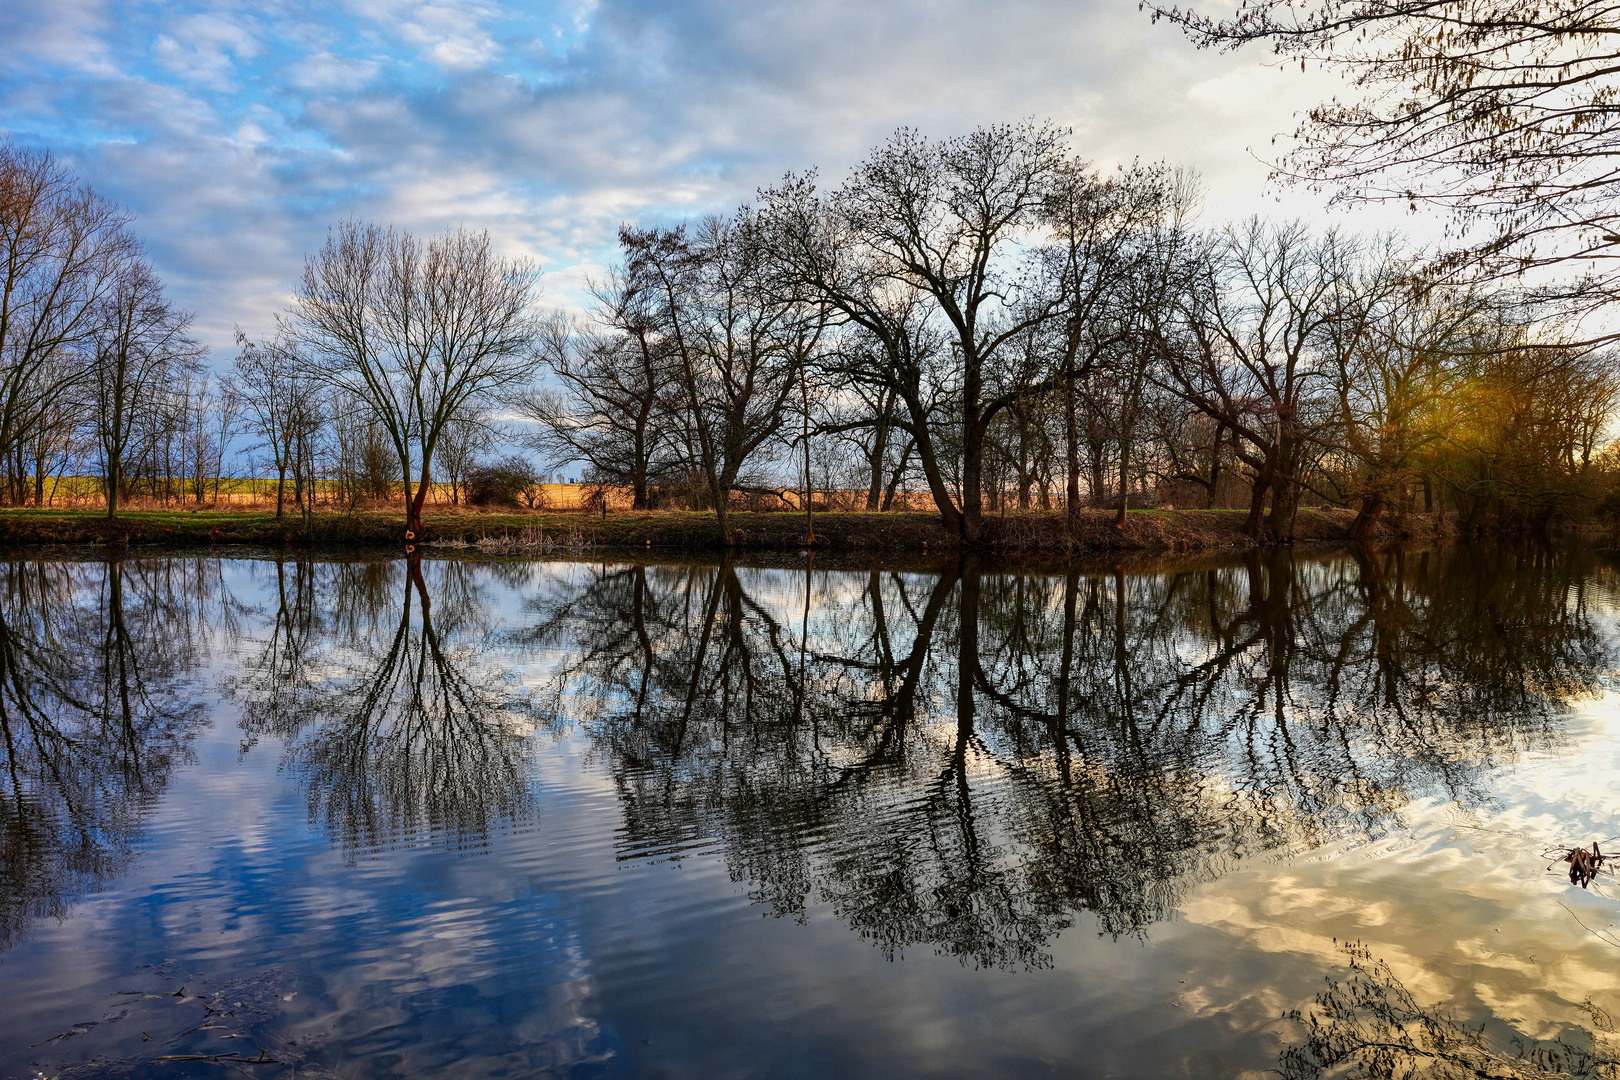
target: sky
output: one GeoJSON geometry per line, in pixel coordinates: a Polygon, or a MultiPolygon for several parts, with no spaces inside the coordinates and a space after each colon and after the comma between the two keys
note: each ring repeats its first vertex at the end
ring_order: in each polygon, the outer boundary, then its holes
{"type": "MultiPolygon", "coordinates": [[[[4,0],[0,15],[0,133],[24,145],[49,148],[103,194],[127,207],[174,299],[196,314],[196,329],[219,361],[231,352],[233,326],[264,334],[331,224],[353,216],[431,233],[461,225],[488,229],[504,249],[537,259],[551,305],[578,306],[585,278],[609,262],[620,222],[669,223],[732,207],[789,171],[815,167],[832,183],[902,125],[942,138],[998,121],[1047,118],[1072,128],[1074,150],[1104,167],[1139,157],[1196,168],[1207,185],[1206,215],[1214,222],[1255,212],[1328,220],[1322,196],[1265,188],[1273,136],[1293,129],[1295,113],[1333,90],[1320,75],[1271,67],[1264,51],[1223,54],[1197,50],[1174,27],[1153,24],[1132,0],[833,0],[514,2],[494,0],[4,0]]],[[[1387,227],[1364,211],[1336,215],[1350,227],[1387,227]]]]}

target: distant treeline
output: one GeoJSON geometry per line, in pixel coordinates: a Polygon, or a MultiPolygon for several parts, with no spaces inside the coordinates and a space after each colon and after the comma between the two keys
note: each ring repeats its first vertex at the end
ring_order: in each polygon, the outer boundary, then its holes
{"type": "Polygon", "coordinates": [[[1246,507],[1251,536],[1289,540],[1301,504],[1355,507],[1361,534],[1386,515],[1426,509],[1474,529],[1533,526],[1620,508],[1620,472],[1605,432],[1620,386],[1611,354],[1580,342],[1569,325],[1510,290],[1439,278],[1400,240],[1256,219],[1212,228],[1198,219],[1196,180],[1161,164],[1100,171],[1075,155],[1061,129],[1024,122],[937,142],[902,130],[829,191],[793,174],[734,213],[676,227],[622,227],[619,260],[596,282],[584,317],[542,311],[534,264],[497,255],[488,236],[460,230],[426,240],[376,225],[344,221],[307,262],[293,302],[264,337],[241,334],[230,372],[217,377],[118,211],[43,152],[0,148],[0,501],[13,506],[92,497],[74,477],[91,477],[109,514],[131,497],[213,505],[244,489],[220,478],[246,472],[269,482],[280,512],[404,500],[411,530],[429,501],[529,501],[556,469],[641,507],[712,508],[726,536],[733,505],[804,507],[803,491],[848,492],[869,511],[926,499],[964,542],[982,539],[986,513],[1091,506],[1246,507]]]}

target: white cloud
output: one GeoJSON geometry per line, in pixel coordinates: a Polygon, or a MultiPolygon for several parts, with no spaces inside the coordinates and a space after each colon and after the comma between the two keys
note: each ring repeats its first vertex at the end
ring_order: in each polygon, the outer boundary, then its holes
{"type": "Polygon", "coordinates": [[[173,25],[172,32],[159,34],[152,47],[152,52],[166,69],[188,82],[219,90],[231,90],[238,58],[250,59],[259,55],[262,49],[250,29],[237,21],[217,15],[202,15],[178,20],[173,25]]]}
{"type": "Polygon", "coordinates": [[[322,93],[356,90],[375,79],[381,66],[376,60],[339,56],[323,51],[305,57],[283,69],[283,77],[288,88],[299,91],[322,93]]]}
{"type": "MultiPolygon", "coordinates": [[[[154,14],[82,0],[14,0],[0,25],[23,44],[0,58],[0,127],[61,150],[99,188],[131,206],[182,303],[194,308],[211,341],[226,342],[232,323],[261,327],[330,222],[345,216],[379,216],[412,228],[485,227],[539,259],[562,297],[579,271],[607,260],[618,223],[643,216],[666,220],[727,207],[788,171],[817,165],[830,183],[902,124],[943,136],[997,120],[1047,116],[1074,129],[1076,150],[1105,166],[1139,156],[1193,166],[1206,177],[1215,218],[1262,209],[1266,165],[1253,156],[1323,84],[1263,67],[1264,56],[1199,53],[1172,28],[1152,25],[1132,1],[900,0],[880,5],[839,0],[655,3],[645,0],[564,0],[548,8],[477,0],[360,0],[315,10],[283,3],[191,0],[154,14]]],[[[1320,207],[1320,198],[1297,196],[1287,209],[1320,207]]]]}

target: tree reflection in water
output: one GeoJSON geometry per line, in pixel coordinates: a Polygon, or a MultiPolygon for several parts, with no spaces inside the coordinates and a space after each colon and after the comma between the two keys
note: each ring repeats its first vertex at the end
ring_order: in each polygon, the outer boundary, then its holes
{"type": "Polygon", "coordinates": [[[190,685],[205,625],[230,614],[206,609],[219,594],[217,561],[146,559],[98,562],[32,561],[0,564],[0,742],[4,797],[0,799],[0,951],[12,947],[35,918],[64,917],[74,900],[124,869],[149,809],[164,790],[175,767],[189,759],[189,745],[207,718],[190,685]]]}
{"type": "Polygon", "coordinates": [[[821,903],[889,957],[924,947],[978,966],[1043,967],[1055,934],[1086,912],[1102,934],[1139,935],[1174,910],[1190,887],[1256,855],[1381,834],[1421,794],[1478,804],[1494,765],[1559,741],[1564,702],[1590,692],[1610,659],[1592,610],[1615,576],[1591,551],[1524,547],[1298,558],[1286,551],[1144,571],[1071,567],[1056,573],[989,567],[971,558],[904,570],[823,571],[712,566],[576,565],[569,586],[538,591],[536,565],[400,562],[259,564],[275,579],[262,630],[246,637],[212,560],[11,563],[0,580],[0,717],[6,789],[0,816],[0,945],[123,865],[141,820],[205,718],[188,681],[213,630],[240,646],[226,690],[239,702],[246,741],[274,735],[317,820],[349,854],[410,838],[479,846],[494,830],[531,820],[534,717],[580,731],[612,774],[621,798],[620,858],[676,858],[697,844],[714,844],[755,901],[792,918],[821,903]],[[486,590],[503,579],[530,592],[523,630],[499,631],[486,590]],[[512,648],[556,665],[544,688],[518,691],[512,648]]]}
{"type": "Polygon", "coordinates": [[[576,723],[611,765],[624,805],[621,858],[675,856],[699,840],[718,839],[733,876],[779,915],[799,916],[819,900],[890,957],[923,946],[976,965],[1045,966],[1052,937],[1086,910],[1106,935],[1140,934],[1172,910],[1189,887],[1254,854],[1379,835],[1420,794],[1478,803],[1493,765],[1558,740],[1562,702],[1591,692],[1608,654],[1594,626],[1587,592],[1613,576],[1576,552],[1526,548],[1299,558],[1284,550],[1157,573],[990,571],[971,557],[923,573],[774,571],[722,566],[602,566],[582,589],[532,603],[534,620],[519,642],[568,654],[549,691],[548,712],[576,723]]]}
{"type": "Polygon", "coordinates": [[[309,800],[311,814],[350,855],[400,840],[445,842],[464,847],[483,846],[494,828],[528,820],[535,808],[526,777],[533,725],[502,673],[477,657],[492,644],[489,617],[477,580],[490,569],[455,562],[438,564],[431,588],[418,558],[403,561],[326,564],[276,562],[275,614],[266,637],[245,647],[241,670],[228,689],[240,701],[247,744],[266,734],[281,740],[287,769],[297,777],[309,800]]]}
{"type": "Polygon", "coordinates": [[[1277,1074],[1285,1080],[1318,1080],[1329,1076],[1351,1080],[1462,1080],[1485,1077],[1501,1080],[1556,1080],[1562,1078],[1611,1078],[1620,1074],[1620,1048],[1614,1044],[1612,1019],[1588,1000],[1583,1009],[1596,1034],[1577,1026],[1561,1039],[1532,1039],[1497,1020],[1469,1025],[1442,1008],[1424,1008],[1384,961],[1360,944],[1346,944],[1348,974],[1333,978],[1308,1008],[1291,1012],[1282,1018],[1296,1030],[1280,1056],[1277,1074]]]}

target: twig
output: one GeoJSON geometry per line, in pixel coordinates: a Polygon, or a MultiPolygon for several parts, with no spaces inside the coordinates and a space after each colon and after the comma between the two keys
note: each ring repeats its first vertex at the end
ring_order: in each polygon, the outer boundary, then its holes
{"type": "Polygon", "coordinates": [[[90,1029],[80,1025],[76,1025],[65,1032],[46,1039],[39,1043],[32,1044],[30,1048],[36,1047],[84,1033],[90,1029]]]}
{"type": "MultiPolygon", "coordinates": [[[[1447,823],[1449,827],[1458,828],[1464,828],[1510,836],[1546,844],[1545,839],[1534,837],[1517,830],[1503,830],[1470,824],[1463,822],[1453,821],[1447,823]]],[[[1546,848],[1550,850],[1557,845],[1548,844],[1546,848]]],[[[1608,839],[1601,842],[1609,842],[1608,839]]]]}
{"type": "Polygon", "coordinates": [[[1548,867],[1550,871],[1553,862],[1561,861],[1570,863],[1569,880],[1585,889],[1596,879],[1607,859],[1601,852],[1599,843],[1594,843],[1590,850],[1579,846],[1571,848],[1557,847],[1545,850],[1542,856],[1551,860],[1548,867]]]}
{"type": "Polygon", "coordinates": [[[1580,926],[1601,940],[1616,947],[1620,947],[1620,942],[1613,935],[1606,932],[1594,930],[1586,924],[1569,908],[1562,901],[1558,901],[1559,906],[1563,907],[1580,926]]]}

